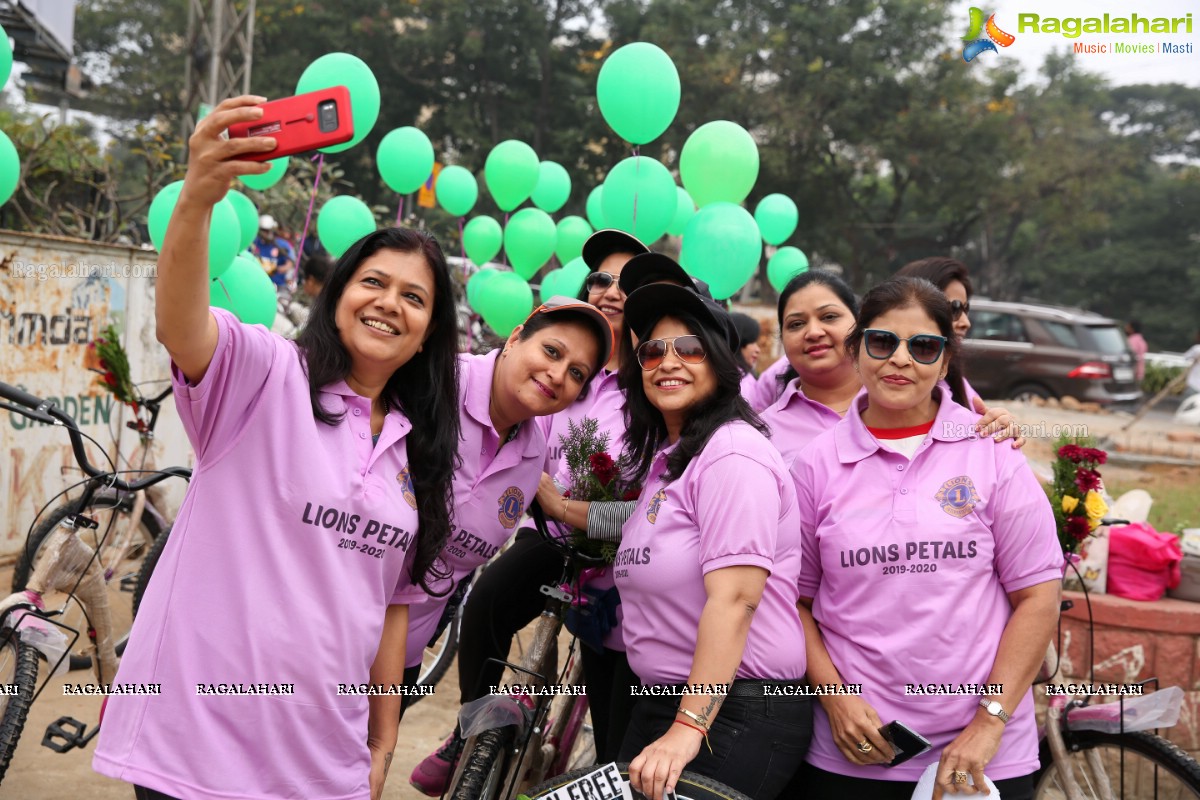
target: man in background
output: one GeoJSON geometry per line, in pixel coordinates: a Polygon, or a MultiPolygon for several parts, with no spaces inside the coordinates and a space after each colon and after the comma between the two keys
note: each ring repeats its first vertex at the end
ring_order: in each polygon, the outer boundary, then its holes
{"type": "Polygon", "coordinates": [[[278,291],[287,288],[295,264],[295,253],[293,247],[284,239],[277,235],[277,221],[269,214],[262,214],[259,219],[259,232],[251,246],[252,251],[262,264],[278,291]]]}

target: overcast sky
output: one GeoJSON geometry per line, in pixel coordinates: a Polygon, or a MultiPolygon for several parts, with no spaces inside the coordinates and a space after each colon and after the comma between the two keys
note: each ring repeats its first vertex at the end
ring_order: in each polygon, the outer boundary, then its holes
{"type": "Polygon", "coordinates": [[[1153,43],[1169,41],[1181,44],[1191,43],[1193,53],[1181,55],[1161,54],[1073,54],[1088,71],[1102,74],[1115,84],[1178,82],[1200,87],[1200,3],[1193,0],[1036,0],[963,0],[955,5],[962,26],[949,26],[956,37],[966,35],[969,7],[978,6],[987,16],[995,12],[999,28],[1017,37],[1013,44],[997,53],[985,52],[973,64],[1016,60],[1031,77],[1035,75],[1046,55],[1054,50],[1070,49],[1074,42],[1125,43],[1153,43]],[[1189,12],[1193,15],[1191,33],[1166,34],[1085,34],[1076,39],[1069,39],[1057,34],[1018,33],[1017,14],[1037,13],[1041,18],[1102,17],[1104,13],[1125,18],[1136,12],[1139,17],[1185,17],[1189,12]]]}

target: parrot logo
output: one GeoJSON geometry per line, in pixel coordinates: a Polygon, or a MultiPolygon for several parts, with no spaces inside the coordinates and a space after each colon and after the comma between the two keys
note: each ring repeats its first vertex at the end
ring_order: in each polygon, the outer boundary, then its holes
{"type": "Polygon", "coordinates": [[[969,10],[969,28],[967,34],[961,39],[968,44],[964,44],[963,55],[964,61],[968,63],[985,51],[998,52],[997,46],[1007,47],[1013,44],[1015,40],[1014,36],[1001,30],[996,23],[994,13],[985,20],[983,10],[973,6],[969,10]]]}

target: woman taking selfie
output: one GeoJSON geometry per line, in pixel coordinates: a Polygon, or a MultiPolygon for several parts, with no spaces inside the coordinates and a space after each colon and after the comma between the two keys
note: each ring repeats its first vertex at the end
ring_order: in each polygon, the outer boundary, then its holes
{"type": "Polygon", "coordinates": [[[644,487],[632,516],[625,524],[616,564],[616,582],[623,598],[625,643],[631,666],[643,685],[703,686],[696,695],[639,697],[621,749],[621,760],[630,760],[631,783],[650,798],[671,791],[684,768],[709,776],[759,800],[775,798],[800,763],[812,729],[808,699],[785,694],[805,672],[803,633],[796,611],[799,552],[794,488],[778,453],[763,433],[763,426],[740,394],[741,375],[733,351],[739,340],[727,313],[690,289],[656,283],[633,291],[625,305],[626,320],[639,341],[635,358],[621,366],[627,393],[626,474],[644,487]],[[727,695],[707,690],[715,684],[731,684],[727,695]],[[786,696],[768,696],[768,690],[780,686],[786,696]]]}
{"type": "Polygon", "coordinates": [[[237,175],[262,174],[269,166],[238,158],[273,148],[271,138],[223,139],[230,124],[260,120],[262,98],[242,97],[221,102],[191,136],[188,171],[160,256],[156,290],[157,337],[171,356],[176,406],[197,458],[194,476],[138,615],[116,679],[118,683],[161,684],[161,695],[111,697],[93,764],[98,772],[136,784],[139,798],[321,798],[379,799],[397,737],[400,697],[345,694],[339,685],[401,683],[410,600],[445,577],[435,562],[450,530],[451,483],[458,440],[455,306],[449,273],[437,242],[424,234],[393,228],[369,234],[347,249],[317,300],[302,335],[293,343],[209,306],[208,235],[211,211],[237,175]]]}
{"type": "Polygon", "coordinates": [[[802,451],[793,467],[799,501],[804,557],[799,587],[808,653],[808,677],[813,684],[861,684],[861,696],[823,695],[815,715],[813,741],[800,782],[807,798],[842,800],[848,797],[909,798],[926,766],[937,763],[935,798],[946,792],[974,794],[987,773],[1006,800],[1031,797],[1033,772],[1038,768],[1038,741],[1031,686],[1056,624],[1063,559],[1049,502],[1023,456],[1010,447],[972,436],[976,416],[953,401],[942,383],[956,347],[949,301],[929,281],[900,277],[869,291],[846,344],[867,391],[853,400],[844,419],[802,451]],[[879,728],[899,722],[931,742],[931,750],[888,769],[894,752],[879,728]],[[975,693],[927,694],[906,687],[940,685],[988,687],[975,693]]]}

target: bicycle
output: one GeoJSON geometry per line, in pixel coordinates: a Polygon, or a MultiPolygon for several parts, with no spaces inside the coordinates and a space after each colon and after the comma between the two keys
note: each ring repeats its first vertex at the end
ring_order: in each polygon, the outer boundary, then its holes
{"type": "MultiPolygon", "coordinates": [[[[25,591],[34,566],[54,530],[81,513],[98,524],[80,531],[80,540],[101,554],[99,558],[109,592],[110,609],[114,612],[115,649],[117,656],[123,654],[133,617],[136,613],[136,584],[144,562],[150,554],[153,543],[169,528],[170,522],[144,490],[137,492],[123,492],[108,486],[104,480],[90,477],[84,483],[91,492],[91,499],[70,500],[48,512],[41,523],[29,532],[14,568],[11,591],[15,593],[25,591]],[[105,546],[100,548],[98,537],[101,531],[108,532],[105,546]]],[[[144,473],[163,401],[173,393],[170,386],[154,398],[139,398],[139,407],[147,412],[126,424],[138,432],[143,445],[141,463],[132,470],[144,473]]],[[[70,652],[69,670],[87,669],[93,665],[88,643],[80,642],[83,649],[70,652]]],[[[87,623],[79,606],[68,598],[62,619],[69,627],[78,628],[87,623]]],[[[46,602],[55,606],[62,598],[49,597],[46,602]]]]}
{"type": "MultiPolygon", "coordinates": [[[[87,476],[83,493],[72,512],[40,542],[25,589],[0,601],[0,681],[16,686],[15,695],[0,694],[0,776],[2,780],[23,729],[29,708],[49,683],[50,676],[36,688],[39,652],[28,640],[25,631],[38,628],[38,621],[51,624],[72,635],[71,642],[52,667],[51,674],[65,660],[81,633],[59,619],[71,608],[77,606],[86,626],[89,652],[96,654],[90,660],[99,685],[110,684],[116,673],[117,657],[107,586],[116,573],[102,567],[101,553],[108,552],[113,519],[102,533],[97,521],[82,513],[94,507],[100,490],[135,495],[171,477],[191,478],[191,469],[176,467],[159,470],[139,480],[123,481],[116,470],[102,471],[91,464],[83,447],[84,436],[73,419],[50,403],[5,383],[0,383],[0,407],[33,420],[67,428],[76,461],[87,476]],[[46,610],[43,599],[56,593],[63,594],[63,607],[46,610]],[[90,546],[79,536],[79,529],[93,531],[95,546],[90,546]]],[[[48,728],[44,744],[61,753],[87,744],[96,734],[98,727],[85,735],[86,726],[70,718],[62,718],[48,728]],[[56,736],[65,739],[65,745],[53,741],[56,736]]],[[[122,564],[119,542],[117,555],[109,564],[122,564]]]]}
{"type": "MultiPolygon", "coordinates": [[[[1046,721],[1039,744],[1039,768],[1034,777],[1035,800],[1100,800],[1156,798],[1175,800],[1179,798],[1200,798],[1200,764],[1171,742],[1153,733],[1124,730],[1124,700],[1119,705],[1120,730],[1111,733],[1078,728],[1079,722],[1072,720],[1071,713],[1090,704],[1092,695],[1082,694],[1068,699],[1058,696],[1048,697],[1046,721]]],[[[1058,671],[1059,661],[1055,644],[1050,643],[1043,668],[1047,683],[1058,671]]],[[[1090,636],[1094,637],[1090,600],[1081,578],[1088,610],[1090,636]]],[[[1089,657],[1089,684],[1094,684],[1094,659],[1089,657]]],[[[1124,520],[1104,519],[1102,525],[1127,524],[1124,520]]],[[[1070,599],[1062,602],[1062,611],[1072,608],[1070,599]]]]}
{"type": "Polygon", "coordinates": [[[571,687],[582,687],[582,664],[576,650],[577,640],[572,637],[564,670],[558,670],[558,637],[564,625],[564,614],[575,596],[559,587],[574,583],[580,567],[602,562],[579,553],[567,543],[549,534],[542,511],[534,502],[529,511],[542,538],[564,558],[563,577],[557,586],[541,586],[541,593],[547,596],[546,606],[536,622],[532,636],[518,664],[506,662],[502,686],[526,685],[530,693],[524,696],[492,697],[476,701],[507,722],[468,736],[456,764],[449,791],[450,800],[498,800],[515,796],[520,790],[594,760],[594,744],[586,732],[587,697],[571,687]],[[549,697],[548,687],[564,687],[564,691],[549,697]]]}

